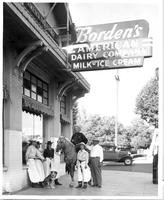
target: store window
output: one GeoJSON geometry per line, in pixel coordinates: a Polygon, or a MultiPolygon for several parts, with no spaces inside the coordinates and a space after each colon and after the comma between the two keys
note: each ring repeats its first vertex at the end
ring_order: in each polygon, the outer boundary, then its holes
{"type": "Polygon", "coordinates": [[[23,82],[23,94],[37,101],[46,105],[48,105],[48,84],[37,77],[31,73],[27,71],[24,73],[23,82]]]}
{"type": "Polygon", "coordinates": [[[66,103],[66,96],[64,94],[61,99],[60,106],[60,110],[61,114],[65,114],[66,116],[66,108],[67,110],[66,103]]]}
{"type": "Polygon", "coordinates": [[[40,142],[41,144],[43,141],[43,115],[39,116],[28,113],[24,111],[22,113],[22,159],[23,165],[27,165],[25,157],[26,151],[30,143],[30,140],[35,140],[40,142]]]}

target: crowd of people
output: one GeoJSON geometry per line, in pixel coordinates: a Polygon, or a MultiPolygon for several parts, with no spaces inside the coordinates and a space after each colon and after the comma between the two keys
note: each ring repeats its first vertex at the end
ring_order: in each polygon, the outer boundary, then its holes
{"type": "Polygon", "coordinates": [[[52,147],[52,142],[50,141],[47,142],[47,147],[43,152],[43,154],[40,150],[40,147],[41,143],[37,141],[33,140],[32,140],[29,145],[26,152],[26,162],[28,166],[28,173],[32,188],[33,187],[43,187],[44,185],[44,180],[52,173],[50,172],[54,172],[56,173],[55,182],[56,185],[61,185],[63,184],[59,183],[57,175],[57,171],[55,170],[54,159],[54,150],[52,147]]]}
{"type": "MultiPolygon", "coordinates": [[[[86,189],[88,185],[88,184],[94,187],[98,187],[101,188],[102,186],[102,179],[101,170],[103,159],[103,150],[101,146],[99,144],[99,140],[95,138],[92,139],[92,145],[88,145],[88,141],[86,137],[81,133],[77,130],[73,135],[71,139],[71,142],[75,145],[77,153],[77,159],[76,166],[77,172],[78,184],[75,188],[81,188],[86,189]]],[[[30,145],[28,147],[25,156],[26,154],[26,162],[28,166],[28,171],[29,177],[32,187],[44,187],[45,179],[46,181],[52,172],[53,172],[54,176],[53,175],[55,182],[53,182],[57,185],[62,185],[58,180],[58,173],[56,169],[54,156],[55,154],[54,150],[52,147],[52,142],[50,141],[47,142],[47,148],[42,152],[40,151],[40,147],[41,143],[36,141],[31,141],[30,145]]]]}

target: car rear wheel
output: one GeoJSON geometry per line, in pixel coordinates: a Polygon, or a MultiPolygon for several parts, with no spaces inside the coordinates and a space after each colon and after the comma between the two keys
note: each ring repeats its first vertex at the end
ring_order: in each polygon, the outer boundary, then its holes
{"type": "Polygon", "coordinates": [[[130,158],[125,158],[124,163],[124,164],[128,166],[131,165],[132,165],[132,159],[130,158]]]}

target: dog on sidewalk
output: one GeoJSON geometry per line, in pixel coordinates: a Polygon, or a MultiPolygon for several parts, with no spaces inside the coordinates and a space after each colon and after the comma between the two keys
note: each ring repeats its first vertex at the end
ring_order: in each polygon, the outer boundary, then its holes
{"type": "Polygon", "coordinates": [[[55,181],[57,174],[57,172],[55,171],[51,171],[50,175],[49,175],[45,178],[43,182],[43,186],[46,188],[54,189],[55,187],[55,181]]]}

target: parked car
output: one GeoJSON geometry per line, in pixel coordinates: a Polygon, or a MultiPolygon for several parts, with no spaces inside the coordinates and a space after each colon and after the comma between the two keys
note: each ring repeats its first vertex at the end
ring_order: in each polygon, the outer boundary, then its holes
{"type": "Polygon", "coordinates": [[[127,165],[132,165],[133,161],[133,157],[132,157],[130,152],[128,151],[123,150],[119,150],[114,146],[105,145],[101,145],[103,148],[104,157],[104,161],[111,161],[122,162],[126,165],[129,166],[127,165]]]}

